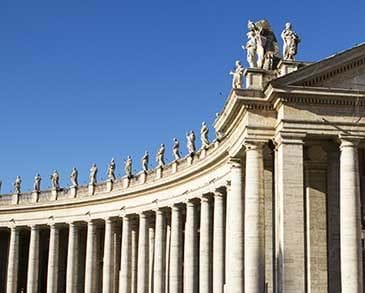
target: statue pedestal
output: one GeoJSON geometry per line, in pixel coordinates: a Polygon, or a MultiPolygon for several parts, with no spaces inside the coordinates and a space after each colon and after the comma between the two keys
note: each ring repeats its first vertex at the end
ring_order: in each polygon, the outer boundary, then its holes
{"type": "Polygon", "coordinates": [[[18,204],[19,202],[19,195],[20,194],[16,193],[12,195],[12,204],[18,204]]]}
{"type": "Polygon", "coordinates": [[[174,161],[172,164],[172,173],[176,173],[178,170],[178,161],[174,161]]]}
{"type": "Polygon", "coordinates": [[[163,169],[161,166],[157,168],[156,171],[156,179],[158,179],[162,178],[163,169]]]}
{"type": "Polygon", "coordinates": [[[39,198],[39,192],[35,191],[33,191],[32,194],[32,202],[36,202],[34,203],[38,202],[39,198]]]}
{"type": "Polygon", "coordinates": [[[90,195],[94,195],[95,191],[95,185],[93,184],[89,184],[88,187],[88,194],[90,195]]]}
{"type": "Polygon", "coordinates": [[[263,90],[268,83],[268,82],[272,80],[275,76],[274,72],[256,68],[249,68],[245,70],[244,74],[246,81],[246,88],[249,89],[263,90]]]}
{"type": "Polygon", "coordinates": [[[278,65],[279,76],[283,76],[298,70],[301,64],[302,63],[294,61],[286,60],[281,60],[278,65]]]}
{"type": "Polygon", "coordinates": [[[70,188],[71,198],[76,198],[77,194],[77,186],[71,186],[70,188]]]}
{"type": "Polygon", "coordinates": [[[51,192],[51,200],[57,200],[58,192],[56,189],[52,189],[51,192]]]}
{"type": "Polygon", "coordinates": [[[140,183],[143,184],[147,181],[147,173],[148,172],[144,171],[140,174],[139,178],[140,176],[140,183]]]}
{"type": "Polygon", "coordinates": [[[200,154],[199,158],[202,159],[206,157],[206,148],[202,148],[200,154]]]}
{"type": "Polygon", "coordinates": [[[130,178],[126,177],[125,176],[122,180],[123,182],[123,186],[124,188],[128,188],[130,184],[130,178]]]}
{"type": "Polygon", "coordinates": [[[187,158],[187,162],[188,166],[192,165],[193,161],[194,154],[190,154],[187,158]]]}
{"type": "Polygon", "coordinates": [[[106,183],[106,186],[107,192],[111,192],[113,188],[113,181],[110,179],[108,179],[106,183]]]}

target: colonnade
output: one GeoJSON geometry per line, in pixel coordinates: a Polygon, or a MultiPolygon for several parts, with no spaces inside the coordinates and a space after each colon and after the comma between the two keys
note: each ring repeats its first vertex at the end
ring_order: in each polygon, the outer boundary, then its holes
{"type": "MultiPolygon", "coordinates": [[[[275,218],[273,225],[276,239],[265,239],[264,141],[245,141],[245,156],[241,158],[230,158],[227,162],[230,170],[228,184],[196,197],[189,196],[169,206],[160,206],[155,209],[116,217],[94,218],[84,221],[31,226],[27,263],[26,293],[58,292],[62,283],[67,293],[83,292],[124,293],[168,292],[173,293],[190,292],[211,293],[262,293],[265,289],[265,241],[273,241],[276,292],[305,292],[306,280],[305,267],[304,194],[303,136],[281,134],[276,138],[275,165],[275,218]],[[40,289],[40,262],[41,230],[49,231],[49,243],[47,254],[46,289],[40,289]],[[64,275],[60,273],[62,261],[66,262],[64,275]],[[68,238],[61,237],[61,231],[67,231],[68,238]]],[[[341,136],[340,153],[341,265],[342,292],[362,292],[361,211],[357,146],[359,138],[341,136]]],[[[20,232],[26,228],[14,225],[10,230],[6,293],[19,292],[20,232]]]]}

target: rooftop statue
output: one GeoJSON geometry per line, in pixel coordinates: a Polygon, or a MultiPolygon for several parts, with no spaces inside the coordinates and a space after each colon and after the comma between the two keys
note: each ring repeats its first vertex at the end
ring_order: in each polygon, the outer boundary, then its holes
{"type": "Polygon", "coordinates": [[[38,192],[40,192],[41,186],[41,177],[39,173],[37,173],[34,179],[33,190],[33,191],[38,192]]]}
{"type": "Polygon", "coordinates": [[[20,194],[21,192],[21,185],[22,181],[20,177],[21,176],[17,176],[14,183],[13,184],[14,188],[14,192],[17,194],[20,194]]]}
{"type": "Polygon", "coordinates": [[[235,63],[235,69],[229,73],[233,76],[232,81],[232,88],[237,88],[239,89],[243,87],[242,85],[242,81],[244,69],[239,60],[238,59],[235,63]]]}
{"type": "Polygon", "coordinates": [[[111,162],[109,164],[107,172],[107,176],[109,180],[114,181],[116,180],[115,172],[116,166],[114,158],[112,158],[111,162]]]}
{"type": "Polygon", "coordinates": [[[205,148],[209,146],[209,140],[208,136],[209,130],[206,123],[204,122],[202,122],[200,133],[201,137],[202,148],[205,148]]]}
{"type": "Polygon", "coordinates": [[[285,26],[284,30],[282,31],[281,36],[284,42],[283,51],[283,56],[284,60],[289,60],[293,61],[295,60],[295,56],[297,53],[298,45],[300,41],[300,39],[298,35],[293,31],[291,23],[287,22],[285,26]]]}
{"type": "Polygon", "coordinates": [[[165,151],[165,145],[163,144],[161,144],[156,156],[156,160],[158,167],[161,167],[165,165],[165,157],[164,159],[165,151]]]}
{"type": "Polygon", "coordinates": [[[78,185],[78,170],[74,167],[72,170],[71,174],[70,175],[71,186],[73,187],[77,187],[78,185]]]}
{"type": "Polygon", "coordinates": [[[145,151],[144,155],[143,156],[141,161],[142,163],[142,168],[145,173],[148,171],[149,158],[149,154],[148,151],[145,151]]]}
{"type": "Polygon", "coordinates": [[[173,141],[174,141],[173,148],[173,155],[175,160],[179,160],[181,157],[179,147],[180,149],[180,144],[177,138],[174,138],[173,141]]]}
{"type": "Polygon", "coordinates": [[[195,144],[195,134],[193,130],[192,130],[186,134],[187,142],[187,144],[188,154],[191,155],[194,153],[195,153],[196,149],[195,144]]]}
{"type": "Polygon", "coordinates": [[[55,170],[51,176],[50,177],[51,181],[52,189],[57,190],[60,188],[59,183],[59,173],[55,170]]]}
{"type": "Polygon", "coordinates": [[[133,174],[132,176],[132,160],[131,156],[128,156],[126,161],[125,162],[125,173],[126,175],[129,179],[132,178],[133,174]]]}
{"type": "Polygon", "coordinates": [[[92,185],[96,184],[97,182],[97,173],[98,169],[95,163],[94,163],[91,168],[90,170],[89,179],[89,184],[92,185]]]}
{"type": "Polygon", "coordinates": [[[263,69],[268,70],[274,70],[277,64],[280,59],[279,48],[275,35],[270,25],[267,20],[261,20],[256,22],[249,21],[248,24],[248,34],[247,32],[248,41],[245,47],[243,48],[247,50],[247,60],[250,66],[251,67],[263,69]]]}
{"type": "Polygon", "coordinates": [[[0,180],[0,191],[1,193],[2,184],[2,180],[0,180]]]}

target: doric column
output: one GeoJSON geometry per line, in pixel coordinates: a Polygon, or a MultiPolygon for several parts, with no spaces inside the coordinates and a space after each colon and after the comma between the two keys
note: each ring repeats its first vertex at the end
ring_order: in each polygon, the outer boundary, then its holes
{"type": "Polygon", "coordinates": [[[29,251],[28,267],[27,284],[27,293],[38,293],[38,289],[39,267],[39,259],[40,229],[38,226],[34,225],[31,228],[30,240],[29,251]]]}
{"type": "Polygon", "coordinates": [[[170,261],[170,270],[169,293],[181,293],[182,289],[183,282],[182,275],[182,253],[183,245],[181,213],[181,207],[178,205],[173,205],[171,208],[171,228],[170,261]]]}
{"type": "Polygon", "coordinates": [[[188,200],[186,204],[186,213],[185,236],[184,263],[184,293],[194,293],[198,292],[198,255],[197,224],[197,216],[196,203],[192,200],[188,200]]]}
{"type": "Polygon", "coordinates": [[[227,201],[226,234],[226,293],[240,293],[244,292],[244,234],[243,217],[244,213],[243,202],[243,192],[242,169],[242,164],[240,159],[236,158],[233,158],[229,161],[230,169],[231,186],[228,188],[227,201]]]}
{"type": "Polygon", "coordinates": [[[16,293],[17,291],[18,276],[19,258],[19,244],[20,232],[18,227],[11,227],[10,243],[9,248],[8,266],[7,275],[7,293],[16,293]]]}
{"type": "Polygon", "coordinates": [[[138,227],[135,222],[134,222],[131,227],[131,293],[137,293],[137,274],[138,254],[138,227]]]}
{"type": "Polygon", "coordinates": [[[149,293],[153,293],[153,289],[154,269],[154,260],[155,240],[155,219],[151,219],[151,220],[148,225],[148,231],[149,251],[149,259],[148,263],[149,267],[148,286],[148,291],[149,293]]]}
{"type": "Polygon", "coordinates": [[[78,265],[79,243],[79,228],[76,223],[70,223],[69,226],[68,247],[67,260],[66,285],[66,293],[70,293],[77,292],[78,272],[78,265]]]}
{"type": "Polygon", "coordinates": [[[212,220],[212,211],[210,202],[210,196],[203,196],[201,199],[201,204],[200,237],[200,255],[199,259],[200,263],[199,268],[199,293],[212,293],[212,251],[213,239],[212,229],[213,225],[212,220]]]}
{"type": "Polygon", "coordinates": [[[166,226],[164,213],[160,208],[156,212],[155,236],[155,242],[154,265],[154,276],[153,280],[154,284],[154,288],[153,292],[165,292],[165,251],[166,247],[165,226],[166,226]]]}
{"type": "Polygon", "coordinates": [[[138,253],[138,259],[137,292],[140,293],[144,293],[148,292],[148,235],[147,216],[144,212],[139,215],[139,230],[138,253]]]}
{"type": "Polygon", "coordinates": [[[98,282],[97,275],[97,223],[93,220],[88,221],[87,232],[86,256],[85,273],[85,293],[93,293],[97,291],[97,280],[98,282]]]}
{"type": "Polygon", "coordinates": [[[305,233],[304,229],[305,225],[304,208],[304,178],[303,155],[303,135],[295,133],[279,133],[275,139],[277,144],[276,165],[276,180],[275,185],[277,193],[275,203],[275,234],[275,257],[276,261],[275,268],[276,287],[277,292],[305,292],[305,233]]]}
{"type": "Polygon", "coordinates": [[[50,226],[50,230],[49,251],[48,263],[47,282],[47,293],[52,293],[57,292],[58,288],[59,265],[59,237],[59,227],[54,223],[53,222],[50,226]]]}
{"type": "Polygon", "coordinates": [[[131,275],[130,267],[131,261],[131,233],[130,220],[128,216],[124,216],[123,218],[122,233],[121,256],[120,278],[119,281],[119,293],[130,293],[131,287],[131,281],[130,283],[131,275]]]}
{"type": "Polygon", "coordinates": [[[104,253],[103,260],[104,258],[103,269],[103,293],[107,293],[114,292],[115,288],[114,287],[114,275],[115,271],[114,264],[114,253],[115,247],[114,243],[115,225],[115,220],[111,218],[107,218],[105,220],[105,224],[104,247],[104,253]]]}
{"type": "Polygon", "coordinates": [[[256,293],[260,293],[264,292],[265,280],[265,251],[264,208],[264,179],[263,148],[263,143],[259,142],[251,142],[245,144],[246,148],[246,160],[245,177],[246,181],[245,186],[245,226],[244,243],[245,253],[244,257],[245,263],[244,269],[245,273],[245,288],[244,292],[256,293]]]}
{"type": "Polygon", "coordinates": [[[340,151],[341,149],[340,160],[340,194],[341,240],[341,269],[342,293],[363,293],[362,257],[361,236],[361,209],[360,198],[359,175],[359,168],[357,143],[359,143],[359,138],[355,137],[340,136],[341,142],[340,151]]]}
{"type": "Polygon", "coordinates": [[[225,223],[224,204],[223,191],[219,189],[214,194],[214,202],[213,239],[213,293],[219,293],[223,292],[224,282],[225,256],[224,258],[225,248],[225,244],[224,231],[225,223]]]}

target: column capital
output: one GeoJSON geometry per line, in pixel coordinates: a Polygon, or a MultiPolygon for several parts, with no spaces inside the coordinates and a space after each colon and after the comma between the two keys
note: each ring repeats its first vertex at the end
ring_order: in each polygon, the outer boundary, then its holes
{"type": "Polygon", "coordinates": [[[289,132],[285,132],[281,131],[277,133],[276,132],[275,138],[274,136],[273,142],[276,148],[283,144],[287,144],[302,145],[304,144],[304,140],[306,136],[305,134],[301,133],[289,132]]]}
{"type": "Polygon", "coordinates": [[[360,136],[350,135],[345,134],[341,134],[339,135],[340,147],[340,151],[342,148],[349,147],[357,147],[361,140],[364,140],[364,137],[360,136]]]}
{"type": "Polygon", "coordinates": [[[202,194],[200,197],[201,202],[210,202],[211,199],[213,195],[210,193],[205,193],[207,194],[202,194]]]}
{"type": "Polygon", "coordinates": [[[184,203],[180,202],[178,203],[174,203],[170,206],[171,210],[179,211],[180,210],[183,208],[184,203]]]}
{"type": "Polygon", "coordinates": [[[245,147],[246,151],[255,150],[262,150],[264,146],[267,141],[268,140],[256,139],[245,139],[243,143],[245,147]]]}
{"type": "Polygon", "coordinates": [[[230,157],[228,161],[228,165],[229,165],[231,169],[236,168],[242,168],[242,161],[244,160],[238,157],[230,157]]]}

